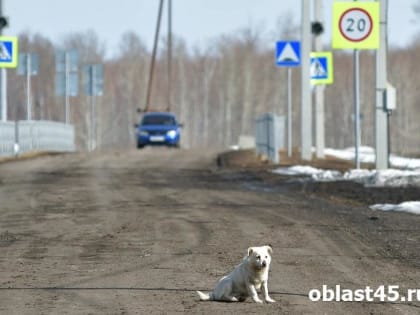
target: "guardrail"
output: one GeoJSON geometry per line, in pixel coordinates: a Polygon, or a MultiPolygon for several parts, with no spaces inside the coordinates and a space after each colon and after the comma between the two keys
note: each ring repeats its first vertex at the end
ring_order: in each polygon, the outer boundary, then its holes
{"type": "Polygon", "coordinates": [[[285,116],[278,116],[271,113],[267,113],[260,116],[256,119],[256,154],[262,155],[266,157],[275,163],[279,163],[280,161],[279,153],[280,149],[284,148],[285,130],[285,116]]]}
{"type": "Polygon", "coordinates": [[[0,156],[12,156],[21,153],[36,151],[69,152],[75,151],[75,135],[74,126],[72,125],[49,121],[20,121],[16,122],[10,121],[5,122],[0,122],[0,156]]]}

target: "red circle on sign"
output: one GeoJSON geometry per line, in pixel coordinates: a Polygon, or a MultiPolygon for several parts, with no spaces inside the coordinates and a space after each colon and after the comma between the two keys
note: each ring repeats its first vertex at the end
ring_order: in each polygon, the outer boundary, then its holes
{"type": "Polygon", "coordinates": [[[372,32],[373,26],[373,21],[368,11],[367,11],[362,8],[351,8],[347,10],[341,15],[341,16],[339,20],[339,25],[338,25],[340,32],[343,37],[349,41],[354,42],[360,42],[364,40],[368,37],[369,37],[372,32]],[[370,29],[368,30],[367,34],[360,38],[356,39],[350,37],[343,31],[342,26],[341,28],[343,19],[347,13],[351,12],[352,11],[359,11],[367,16],[369,20],[370,25],[370,29]]]}

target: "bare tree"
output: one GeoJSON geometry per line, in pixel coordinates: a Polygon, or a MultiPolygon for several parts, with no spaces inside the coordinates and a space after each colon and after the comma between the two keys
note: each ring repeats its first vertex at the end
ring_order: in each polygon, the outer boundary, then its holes
{"type": "MultiPolygon", "coordinates": [[[[172,110],[184,125],[181,144],[185,147],[226,147],[237,142],[240,134],[253,134],[256,116],[266,112],[274,112],[281,115],[285,115],[286,85],[286,71],[275,66],[274,51],[275,41],[296,39],[299,31],[290,13],[280,17],[272,32],[267,32],[261,27],[250,26],[215,38],[204,47],[188,47],[185,41],[178,36],[173,37],[173,63],[172,78],[167,77],[168,56],[164,37],[157,57],[155,79],[151,97],[153,110],[165,110],[168,102],[168,86],[171,79],[172,110]]],[[[24,33],[19,35],[20,51],[40,53],[40,73],[33,81],[33,100],[36,118],[63,121],[63,98],[55,96],[55,52],[57,48],[78,50],[81,63],[103,63],[105,67],[105,94],[97,99],[98,113],[99,144],[101,148],[133,147],[135,134],[133,126],[140,118],[137,109],[143,107],[147,88],[150,53],[141,38],[134,31],[123,34],[118,52],[113,56],[106,56],[106,46],[93,31],[69,34],[57,45],[39,34],[24,33]]],[[[420,50],[420,38],[413,38],[408,47],[389,50],[389,80],[397,89],[397,109],[391,117],[392,151],[408,154],[418,153],[420,145],[420,108],[418,104],[420,92],[416,85],[418,81],[420,50]]],[[[326,128],[326,146],[341,148],[354,145],[353,126],[353,57],[346,52],[335,52],[335,83],[331,86],[327,86],[325,94],[326,128]]],[[[360,56],[361,69],[362,144],[373,145],[374,106],[375,102],[374,53],[362,52],[360,56]]],[[[73,122],[76,127],[78,149],[86,148],[90,125],[88,96],[81,95],[71,100],[73,122]]],[[[12,70],[8,70],[9,117],[25,118],[25,81],[12,70]]],[[[298,144],[300,116],[300,77],[296,74],[293,78],[293,125],[295,129],[293,142],[298,144]]],[[[420,0],[412,7],[416,16],[420,17],[420,0]]]]}

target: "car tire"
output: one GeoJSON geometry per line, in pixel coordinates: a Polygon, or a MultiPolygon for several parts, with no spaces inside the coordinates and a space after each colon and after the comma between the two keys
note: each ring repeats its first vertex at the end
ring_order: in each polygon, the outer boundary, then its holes
{"type": "Polygon", "coordinates": [[[179,149],[180,148],[180,144],[178,143],[174,144],[172,144],[168,146],[169,148],[174,149],[179,149]]]}

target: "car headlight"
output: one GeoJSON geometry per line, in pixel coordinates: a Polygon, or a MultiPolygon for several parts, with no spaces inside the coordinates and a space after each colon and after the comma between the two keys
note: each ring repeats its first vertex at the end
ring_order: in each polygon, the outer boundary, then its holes
{"type": "Polygon", "coordinates": [[[176,130],[171,130],[167,132],[167,136],[171,138],[175,138],[177,134],[176,130]]]}
{"type": "Polygon", "coordinates": [[[139,131],[139,135],[142,136],[147,136],[150,134],[146,131],[139,131]]]}

